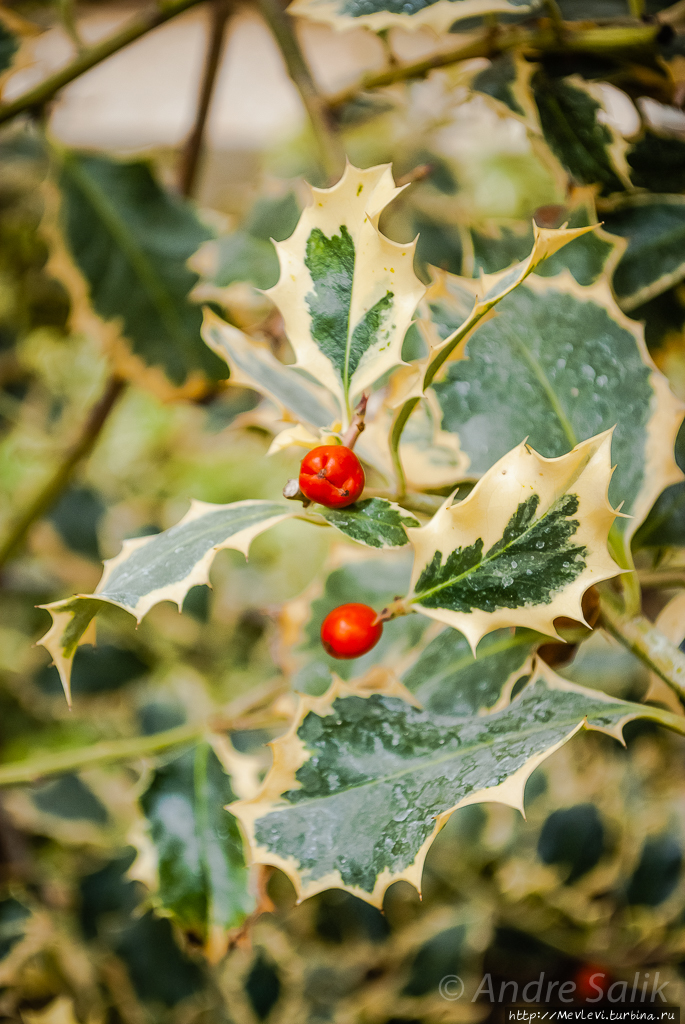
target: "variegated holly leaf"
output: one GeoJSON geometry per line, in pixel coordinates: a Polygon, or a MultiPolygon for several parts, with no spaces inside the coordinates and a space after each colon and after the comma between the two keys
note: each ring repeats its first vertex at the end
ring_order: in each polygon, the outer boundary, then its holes
{"type": "Polygon", "coordinates": [[[403,683],[426,710],[438,715],[466,716],[481,713],[486,710],[498,710],[510,701],[514,688],[527,682],[533,673],[533,654],[544,638],[531,629],[508,629],[498,630],[483,638],[479,645],[475,657],[465,636],[456,629],[446,628],[422,651],[417,660],[402,677],[403,683]]]}
{"type": "Polygon", "coordinates": [[[293,0],[288,9],[291,14],[333,26],[338,31],[364,26],[378,33],[393,26],[413,30],[426,26],[440,33],[446,32],[456,20],[492,13],[506,13],[523,14],[530,10],[530,5],[520,0],[410,0],[406,3],[401,0],[293,0]]]}
{"type": "Polygon", "coordinates": [[[539,132],[538,115],[530,83],[536,69],[534,64],[526,60],[520,51],[512,50],[502,54],[491,61],[489,66],[476,74],[471,83],[471,88],[475,91],[487,96],[499,106],[506,115],[514,115],[530,128],[539,132]]]}
{"type": "Polygon", "coordinates": [[[51,250],[50,271],[69,289],[74,327],[101,338],[118,372],[155,385],[161,367],[172,386],[184,385],[188,394],[201,393],[208,379],[220,379],[223,365],[203,343],[200,335],[201,311],[188,297],[198,278],[185,264],[212,232],[198,220],[190,205],[166,193],[154,178],[149,164],[140,161],[124,162],[89,153],[55,149],[55,185],[47,187],[47,213],[42,226],[51,250]]]}
{"type": "Polygon", "coordinates": [[[400,364],[402,343],[416,306],[426,290],[413,272],[414,242],[404,245],[387,240],[377,229],[381,212],[401,190],[395,188],[389,164],[362,170],[348,164],[342,179],[329,190],[312,189],[312,201],[304,211],[293,236],[276,246],[282,270],[278,284],[268,292],[282,313],[286,329],[299,365],[336,396],[344,428],[349,421],[355,398],[389,370],[400,364]]]}
{"type": "Polygon", "coordinates": [[[685,197],[678,195],[660,195],[638,194],[620,202],[602,215],[608,231],[627,239],[627,247],[613,275],[612,284],[621,307],[627,311],[632,310],[682,281],[685,277],[685,197]]]}
{"type": "Polygon", "coordinates": [[[105,563],[104,573],[94,594],[74,597],[42,606],[51,613],[53,623],[47,634],[39,641],[51,654],[60,674],[67,698],[70,702],[70,674],[74,655],[80,642],[87,642],[84,633],[104,602],[131,612],[139,623],[154,605],[167,600],[181,608],[185,596],[192,587],[208,583],[210,569],[216,553],[223,549],[235,549],[247,555],[253,539],[270,527],[297,514],[282,503],[263,500],[247,500],[225,505],[216,505],[194,500],[189,511],[179,523],[162,533],[125,541],[119,554],[105,563]]]}
{"type": "Polygon", "coordinates": [[[210,950],[224,951],[227,930],[239,925],[254,908],[255,900],[248,887],[248,875],[241,838],[235,819],[224,810],[224,805],[236,798],[229,776],[208,743],[202,742],[155,769],[140,802],[148,824],[149,835],[143,856],[152,855],[157,883],[153,898],[162,911],[173,916],[183,929],[192,932],[205,943],[210,950]]]}
{"type": "Polygon", "coordinates": [[[304,698],[291,729],[273,743],[274,763],[257,797],[235,803],[229,808],[240,820],[255,862],[276,865],[290,877],[301,899],[331,887],[340,887],[380,907],[387,887],[402,878],[419,888],[424,860],[434,839],[456,807],[482,802],[501,802],[522,810],[525,782],[536,767],[583,727],[602,731],[620,740],[626,722],[645,717],[684,733],[684,720],[661,710],[621,701],[568,683],[540,662],[533,680],[509,706],[492,714],[461,717],[435,716],[383,691],[370,694],[338,682],[321,698],[304,698]]]}
{"type": "Polygon", "coordinates": [[[628,145],[621,135],[608,122],[606,105],[601,87],[576,75],[565,78],[554,78],[539,69],[532,78],[532,88],[544,139],[561,166],[577,183],[590,185],[598,182],[603,192],[611,193],[630,188],[631,184],[626,155],[628,145]]]}
{"type": "Polygon", "coordinates": [[[463,501],[453,505],[450,497],[426,526],[408,531],[415,555],[411,591],[404,605],[462,631],[474,651],[482,636],[504,626],[524,626],[556,637],[554,619],[564,616],[584,623],[580,600],[588,587],[621,572],[607,551],[608,534],[616,515],[606,498],[611,474],[611,434],[610,430],[577,446],[567,456],[546,460],[523,442],[496,463],[463,501]]]}
{"type": "Polygon", "coordinates": [[[417,520],[396,504],[381,498],[375,497],[368,499],[364,499],[342,509],[332,509],[321,506],[314,506],[313,510],[331,525],[350,538],[369,547],[385,549],[401,547],[408,543],[405,528],[419,527],[417,520]]]}
{"type": "Polygon", "coordinates": [[[231,383],[252,388],[274,401],[282,408],[299,420],[316,428],[330,427],[338,414],[328,391],[306,378],[294,368],[278,361],[267,347],[258,344],[236,328],[217,317],[211,310],[205,309],[202,334],[207,345],[229,365],[231,383]]]}
{"type": "MultiPolygon", "coordinates": [[[[595,229],[571,241],[560,250],[546,259],[536,268],[535,273],[545,277],[555,276],[567,268],[580,285],[590,285],[604,274],[612,274],[627,244],[622,238],[612,235],[599,226],[592,188],[575,188],[568,204],[564,206],[541,208],[536,216],[553,216],[556,223],[563,223],[572,228],[595,225],[595,229]]],[[[473,251],[473,275],[501,272],[515,260],[524,259],[534,242],[532,226],[527,224],[489,222],[485,224],[471,227],[470,232],[473,251]]]]}
{"type": "Polygon", "coordinates": [[[413,399],[411,406],[402,410],[402,431],[418,400],[449,358],[459,359],[469,337],[476,327],[492,314],[494,307],[523,282],[542,263],[572,241],[594,230],[594,224],[577,228],[546,229],[533,224],[533,248],[525,260],[497,274],[483,275],[479,281],[439,273],[427,294],[424,306],[435,330],[427,332],[428,355],[393,374],[390,405],[395,408],[413,399]]]}
{"type": "MultiPolygon", "coordinates": [[[[525,437],[547,459],[568,452],[576,443],[615,426],[612,448],[616,469],[611,482],[610,499],[633,519],[618,519],[615,529],[628,541],[665,487],[682,479],[673,454],[675,438],[682,418],[682,407],[647,354],[641,326],[621,313],[603,281],[583,289],[566,273],[554,279],[531,277],[499,306],[497,318],[481,327],[465,347],[466,358],[448,365],[445,379],[433,385],[444,413],[443,427],[458,434],[462,448],[471,460],[469,472],[478,477],[525,437]]],[[[450,331],[448,303],[443,301],[439,310],[441,332],[450,331]]],[[[455,322],[461,314],[458,308],[453,315],[455,322]]]]}

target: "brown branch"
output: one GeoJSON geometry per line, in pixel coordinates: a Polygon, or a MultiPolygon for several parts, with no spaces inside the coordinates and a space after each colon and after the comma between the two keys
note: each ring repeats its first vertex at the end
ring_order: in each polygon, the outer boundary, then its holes
{"type": "Polygon", "coordinates": [[[0,545],[0,566],[1,568],[22,544],[32,524],[48,511],[68,484],[77,466],[92,450],[109,415],[126,387],[126,381],[114,374],[108,381],[103,395],[92,409],[84,425],[80,436],[38,494],[23,512],[17,517],[6,538],[0,545]]]}
{"type": "Polygon", "coordinates": [[[357,84],[327,98],[329,109],[335,109],[357,98],[360,93],[385,87],[401,81],[422,77],[434,69],[477,57],[493,57],[510,49],[519,47],[529,53],[550,52],[582,52],[604,54],[615,51],[627,51],[652,46],[660,27],[656,24],[633,26],[622,25],[579,29],[575,22],[563,22],[559,27],[530,30],[518,26],[500,27],[496,32],[490,31],[454,50],[439,53],[413,64],[393,66],[382,73],[365,75],[357,84]]]}
{"type": "Polygon", "coordinates": [[[345,153],[326,102],[319,93],[293,28],[292,19],[283,9],[278,0],[257,0],[257,6],[277,42],[290,77],[298,90],[309,117],[324,174],[329,184],[335,182],[342,173],[345,163],[345,153]]]}
{"type": "Polygon", "coordinates": [[[51,99],[62,88],[98,64],[155,28],[165,23],[185,11],[198,4],[202,0],[175,0],[175,2],[150,6],[117,33],[97,44],[86,49],[76,57],[74,61],[10,103],[0,105],[0,123],[3,123],[23,112],[40,107],[51,99]]]}
{"type": "Polygon", "coordinates": [[[214,0],[212,7],[212,19],[203,77],[198,103],[195,124],[185,143],[181,154],[178,181],[179,191],[187,198],[193,194],[200,162],[206,125],[222,54],[227,25],[231,11],[229,0],[214,0]]]}

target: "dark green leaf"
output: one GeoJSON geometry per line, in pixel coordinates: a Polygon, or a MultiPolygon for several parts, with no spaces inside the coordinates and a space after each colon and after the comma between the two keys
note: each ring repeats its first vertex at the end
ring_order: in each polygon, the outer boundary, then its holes
{"type": "Polygon", "coordinates": [[[16,35],[0,20],[0,73],[6,72],[11,66],[15,55],[19,47],[19,41],[16,35]]]}
{"type": "Polygon", "coordinates": [[[583,184],[599,182],[605,192],[623,191],[627,183],[627,174],[619,165],[618,139],[607,125],[600,122],[597,115],[602,109],[600,102],[587,92],[579,80],[552,78],[538,71],[533,79],[534,95],[545,140],[562,165],[576,182],[583,184]]]}
{"type": "Polygon", "coordinates": [[[467,639],[456,629],[447,628],[432,641],[402,678],[403,682],[426,710],[439,715],[465,715],[476,714],[483,709],[490,709],[503,697],[521,679],[527,681],[530,675],[529,658],[543,638],[532,630],[520,629],[508,629],[498,630],[483,638],[474,657],[467,639]]]}
{"type": "Polygon", "coordinates": [[[676,193],[685,191],[685,141],[678,138],[664,137],[648,130],[627,153],[627,161],[631,169],[631,176],[634,186],[658,193],[676,193]]]}
{"type": "Polygon", "coordinates": [[[604,220],[607,230],[628,240],[628,246],[619,263],[613,277],[613,287],[623,309],[630,310],[672,287],[685,278],[685,198],[680,196],[660,195],[648,196],[640,195],[604,215],[604,220]]]}
{"type": "Polygon", "coordinates": [[[417,520],[393,503],[381,498],[373,498],[359,501],[342,509],[329,509],[318,505],[313,509],[335,528],[357,542],[376,548],[397,548],[407,544],[407,537],[404,527],[416,527],[420,525],[417,520]]]}
{"type": "Polygon", "coordinates": [[[149,786],[140,801],[149,823],[151,837],[158,855],[159,899],[161,906],[173,915],[182,926],[205,938],[213,927],[224,930],[240,924],[253,907],[255,901],[248,891],[248,873],[244,859],[241,839],[235,820],[223,808],[235,798],[229,778],[208,744],[202,743],[157,769],[149,786]]]}
{"type": "Polygon", "coordinates": [[[93,310],[105,321],[118,320],[135,353],[147,364],[162,366],[172,383],[182,385],[190,372],[200,370],[216,380],[226,373],[220,361],[203,343],[200,336],[201,310],[186,298],[198,279],[186,266],[186,261],[211,234],[197,219],[190,206],[167,194],[153,177],[148,164],[141,162],[120,162],[91,154],[68,152],[63,155],[59,175],[62,203],[60,220],[68,249],[86,282],[93,310]]]}

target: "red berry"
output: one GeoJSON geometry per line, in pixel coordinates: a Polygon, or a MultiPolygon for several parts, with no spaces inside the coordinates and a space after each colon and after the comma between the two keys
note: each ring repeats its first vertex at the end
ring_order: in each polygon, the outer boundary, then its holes
{"type": "Polygon", "coordinates": [[[329,613],[322,624],[321,639],[324,647],[330,656],[340,659],[348,659],[360,657],[372,649],[381,638],[383,627],[381,622],[375,623],[376,613],[369,605],[358,603],[350,603],[339,606],[329,613]]]}
{"type": "Polygon", "coordinates": [[[299,477],[299,487],[305,497],[329,508],[343,508],[355,502],[362,493],[365,482],[364,472],[359,460],[352,450],[342,445],[324,445],[312,449],[302,460],[299,477]]]}
{"type": "Polygon", "coordinates": [[[610,984],[610,980],[607,970],[593,963],[587,963],[581,965],[576,972],[575,977],[577,999],[581,1001],[597,1001],[600,996],[600,990],[604,995],[610,984]]]}

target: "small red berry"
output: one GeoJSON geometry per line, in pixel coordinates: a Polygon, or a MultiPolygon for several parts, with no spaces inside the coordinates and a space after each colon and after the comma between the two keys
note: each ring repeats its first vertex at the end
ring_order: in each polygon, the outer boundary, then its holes
{"type": "Polygon", "coordinates": [[[375,623],[376,613],[369,605],[358,603],[350,603],[339,606],[329,613],[322,624],[321,639],[324,647],[330,656],[340,659],[348,659],[360,657],[372,649],[380,639],[383,629],[382,622],[375,623]]]}
{"type": "Polygon", "coordinates": [[[600,992],[604,995],[610,983],[610,979],[606,969],[593,963],[586,963],[581,965],[576,972],[574,979],[576,986],[577,999],[584,1002],[588,1000],[597,1001],[600,997],[600,992]]]}
{"type": "Polygon", "coordinates": [[[299,487],[305,497],[329,508],[343,508],[355,502],[362,493],[365,482],[364,472],[359,460],[352,450],[342,445],[324,445],[312,449],[302,460],[299,477],[299,487]]]}

